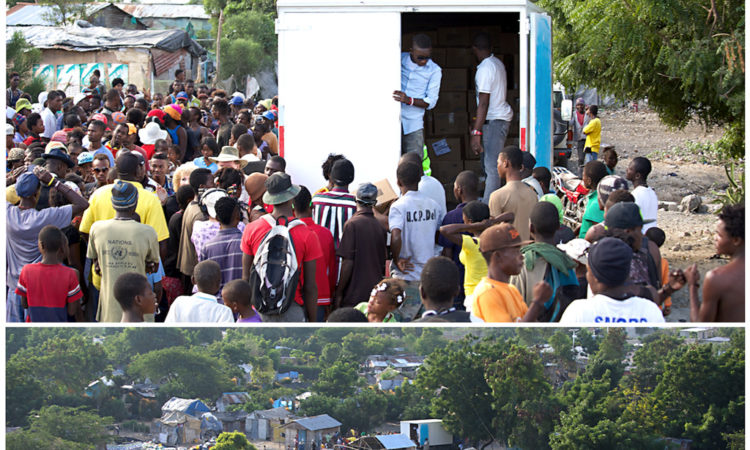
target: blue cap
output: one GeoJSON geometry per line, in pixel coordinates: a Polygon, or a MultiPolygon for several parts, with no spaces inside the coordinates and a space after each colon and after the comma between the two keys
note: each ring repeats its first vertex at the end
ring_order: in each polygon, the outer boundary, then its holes
{"type": "Polygon", "coordinates": [[[273,111],[266,111],[262,116],[263,118],[271,121],[275,121],[276,120],[276,116],[273,111]]]}
{"type": "Polygon", "coordinates": [[[90,152],[86,151],[82,152],[78,155],[77,161],[79,165],[88,163],[92,163],[94,159],[94,154],[90,152]]]}
{"type": "Polygon", "coordinates": [[[19,176],[16,182],[15,187],[16,192],[19,197],[32,197],[37,191],[40,185],[39,180],[35,174],[29,171],[24,173],[19,176]]]}
{"type": "Polygon", "coordinates": [[[231,104],[234,105],[241,105],[245,102],[244,101],[240,96],[234,96],[230,101],[231,104]]]}

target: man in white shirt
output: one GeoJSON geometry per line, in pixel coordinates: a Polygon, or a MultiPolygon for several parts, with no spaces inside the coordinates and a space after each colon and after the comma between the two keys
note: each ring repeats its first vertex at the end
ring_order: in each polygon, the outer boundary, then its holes
{"type": "Polygon", "coordinates": [[[485,190],[483,199],[485,203],[489,203],[490,194],[501,187],[502,183],[497,170],[497,162],[500,151],[504,148],[510,125],[514,113],[506,100],[507,80],[506,71],[502,62],[491,53],[492,47],[488,33],[478,33],[473,41],[472,50],[479,63],[475,78],[477,97],[477,106],[476,119],[471,130],[470,147],[477,154],[484,152],[483,163],[486,175],[485,190]]]}
{"type": "MultiPolygon", "coordinates": [[[[428,175],[422,175],[418,185],[418,191],[436,202],[439,208],[439,214],[444,217],[447,212],[445,189],[438,179],[428,175]]],[[[400,162],[412,162],[422,167],[422,162],[420,156],[416,153],[412,152],[403,155],[400,162]]]]}
{"type": "Polygon", "coordinates": [[[196,264],[192,277],[192,282],[197,285],[199,291],[191,296],[179,296],[171,306],[164,323],[180,323],[184,322],[199,323],[234,323],[234,316],[230,308],[217,302],[217,298],[212,293],[218,293],[222,281],[221,268],[218,263],[212,260],[206,260],[196,264]]]}
{"type": "Polygon", "coordinates": [[[633,183],[634,188],[631,192],[635,199],[635,203],[639,206],[641,212],[644,220],[652,220],[652,222],[644,224],[642,231],[645,234],[648,229],[657,226],[658,198],[654,190],[647,185],[647,177],[650,173],[652,169],[650,161],[644,157],[636,157],[629,163],[626,173],[626,179],[633,183]]]}
{"type": "Polygon", "coordinates": [[[42,111],[41,116],[43,120],[45,129],[41,136],[42,137],[49,141],[54,133],[59,130],[56,113],[62,109],[62,105],[63,99],[59,92],[53,90],[48,93],[47,100],[47,107],[42,111]]]}
{"type": "Polygon", "coordinates": [[[393,277],[403,280],[407,283],[405,300],[395,313],[401,321],[410,321],[416,318],[421,307],[419,291],[419,282],[422,270],[427,261],[436,254],[436,236],[443,219],[438,204],[417,189],[423,172],[420,165],[408,161],[400,163],[397,170],[397,180],[402,196],[391,205],[388,219],[391,233],[391,248],[393,259],[391,267],[393,277]]]}
{"type": "Polygon", "coordinates": [[[594,297],[587,299],[576,300],[567,307],[560,320],[560,324],[581,323],[611,323],[660,323],[665,321],[660,309],[657,304],[647,299],[627,294],[627,287],[623,285],[628,278],[633,251],[631,247],[620,239],[610,237],[606,237],[591,245],[588,256],[588,267],[586,277],[594,297]]]}
{"type": "Polygon", "coordinates": [[[424,34],[416,34],[413,39],[410,52],[403,52],[401,56],[401,90],[393,91],[393,99],[401,103],[402,141],[402,152],[416,152],[422,155],[424,143],[423,120],[425,110],[433,109],[437,104],[442,74],[441,68],[431,59],[431,51],[432,47],[430,37],[424,34]]]}

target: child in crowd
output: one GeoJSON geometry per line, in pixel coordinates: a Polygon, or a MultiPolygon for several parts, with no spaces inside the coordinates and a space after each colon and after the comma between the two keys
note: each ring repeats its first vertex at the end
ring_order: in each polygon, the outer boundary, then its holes
{"type": "Polygon", "coordinates": [[[477,200],[466,204],[463,208],[463,224],[455,224],[443,225],[439,230],[442,235],[451,242],[459,246],[460,250],[459,258],[465,269],[463,284],[466,297],[465,306],[470,311],[472,296],[477,285],[487,274],[487,265],[479,249],[479,235],[486,229],[495,224],[505,221],[512,222],[514,215],[511,211],[496,218],[490,218],[489,206],[477,200]]]}
{"type": "Polygon", "coordinates": [[[615,168],[618,162],[618,156],[616,152],[613,147],[609,147],[602,152],[602,159],[607,169],[608,175],[615,175],[615,168]]]}
{"type": "Polygon", "coordinates": [[[219,154],[219,148],[215,139],[210,137],[206,137],[201,140],[201,157],[196,157],[193,162],[197,168],[208,168],[211,172],[213,174],[217,172],[219,168],[217,164],[209,159],[215,157],[219,154]]]}
{"type": "Polygon", "coordinates": [[[262,322],[260,317],[253,308],[251,294],[252,290],[250,285],[245,280],[237,279],[226,284],[222,290],[222,298],[224,302],[237,316],[237,323],[247,322],[256,323],[262,322]]]}
{"type": "MultiPolygon", "coordinates": [[[[652,227],[645,233],[646,237],[657,245],[657,247],[661,248],[665,241],[666,237],[664,231],[657,227],[652,227]]],[[[669,277],[669,264],[666,258],[662,254],[661,261],[661,272],[662,282],[664,285],[668,283],[669,277]]],[[[660,307],[665,317],[670,314],[672,305],[671,296],[666,298],[660,307]]]]}
{"type": "Polygon", "coordinates": [[[453,305],[453,299],[457,293],[460,281],[458,268],[451,260],[445,257],[432,257],[425,265],[421,274],[420,287],[420,294],[425,311],[417,322],[472,322],[470,312],[458,310],[453,305]]]}
{"type": "Polygon", "coordinates": [[[121,274],[116,280],[113,288],[115,298],[123,310],[121,322],[125,323],[138,322],[144,322],[144,315],[154,314],[156,309],[156,297],[147,278],[141,274],[133,272],[130,272],[121,274]]]}
{"type": "Polygon", "coordinates": [[[600,205],[598,199],[598,187],[599,183],[607,174],[605,165],[599,161],[589,161],[584,166],[582,179],[584,186],[589,192],[578,236],[580,238],[585,238],[587,230],[596,223],[601,223],[604,219],[603,205],[600,205]]]}
{"type": "Polygon", "coordinates": [[[714,242],[717,254],[731,256],[730,262],[724,266],[719,267],[708,272],[705,277],[702,293],[702,303],[698,303],[700,275],[696,263],[686,270],[685,275],[690,291],[690,321],[715,322],[745,322],[745,267],[744,262],[745,208],[744,204],[725,206],[720,213],[714,238],[714,242]]]}
{"type": "Polygon", "coordinates": [[[644,219],[650,221],[643,228],[644,233],[649,229],[656,226],[658,206],[658,198],[653,188],[649,187],[647,183],[647,178],[652,169],[650,161],[644,157],[636,157],[630,163],[627,169],[626,176],[627,180],[633,183],[632,193],[635,199],[635,202],[639,207],[644,219]]]}
{"type": "Polygon", "coordinates": [[[22,268],[15,293],[22,297],[22,304],[24,308],[28,309],[27,322],[68,322],[68,316],[78,316],[77,320],[84,321],[81,312],[81,298],[83,297],[78,280],[78,272],[74,269],[64,266],[61,262],[66,258],[67,250],[67,239],[60,229],[49,224],[40,231],[38,239],[38,247],[42,257],[39,263],[27,264],[22,268]]]}
{"type": "Polygon", "coordinates": [[[474,290],[474,299],[471,310],[473,315],[486,322],[506,322],[535,321],[544,309],[544,303],[552,294],[552,290],[548,283],[542,282],[537,283],[533,289],[531,306],[527,307],[517,288],[509,283],[510,277],[519,274],[523,263],[520,247],[531,243],[522,241],[520,235],[511,224],[503,223],[488,228],[480,236],[480,250],[488,264],[488,276],[483,278],[474,290]]]}
{"type": "Polygon", "coordinates": [[[355,308],[366,316],[369,322],[399,322],[393,313],[404,302],[406,294],[405,282],[394,278],[386,278],[373,288],[368,302],[359,303],[355,308]]]}
{"type": "Polygon", "coordinates": [[[227,306],[219,304],[215,295],[220,290],[221,280],[221,267],[214,260],[207,260],[199,263],[195,266],[192,277],[192,283],[197,286],[198,292],[190,296],[179,296],[171,306],[164,323],[173,323],[188,322],[195,323],[199,322],[208,323],[234,323],[234,317],[231,309],[227,306]]]}

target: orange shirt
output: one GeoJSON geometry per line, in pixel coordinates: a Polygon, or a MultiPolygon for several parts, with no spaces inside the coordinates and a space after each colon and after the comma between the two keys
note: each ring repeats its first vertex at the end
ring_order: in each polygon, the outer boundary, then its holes
{"type": "Polygon", "coordinates": [[[472,308],[472,314],[486,322],[515,322],[520,321],[527,312],[528,308],[516,287],[510,284],[493,280],[484,276],[474,290],[474,300],[472,308]]]}

